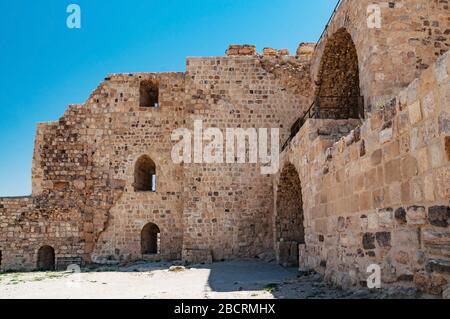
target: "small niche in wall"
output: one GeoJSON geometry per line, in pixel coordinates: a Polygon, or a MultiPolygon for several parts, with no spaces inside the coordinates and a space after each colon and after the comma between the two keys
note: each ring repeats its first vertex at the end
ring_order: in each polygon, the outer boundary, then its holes
{"type": "Polygon", "coordinates": [[[157,108],[159,107],[159,85],[156,81],[148,80],[144,80],[140,82],[140,88],[139,92],[140,96],[139,99],[140,107],[144,107],[157,108]]]}

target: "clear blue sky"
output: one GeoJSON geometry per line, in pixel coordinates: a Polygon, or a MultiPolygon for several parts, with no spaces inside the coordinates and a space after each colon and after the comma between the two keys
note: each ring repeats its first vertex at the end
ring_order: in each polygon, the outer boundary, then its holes
{"type": "Polygon", "coordinates": [[[0,88],[0,196],[30,195],[31,191],[31,165],[36,123],[57,120],[71,103],[83,103],[90,93],[108,73],[137,72],[185,71],[185,56],[222,56],[230,43],[244,43],[255,44],[260,52],[264,47],[287,48],[294,54],[299,42],[317,41],[333,9],[337,0],[162,0],[39,0],[0,0],[0,88]],[[80,4],[82,28],[78,30],[66,28],[66,7],[72,3],[80,4]]]}

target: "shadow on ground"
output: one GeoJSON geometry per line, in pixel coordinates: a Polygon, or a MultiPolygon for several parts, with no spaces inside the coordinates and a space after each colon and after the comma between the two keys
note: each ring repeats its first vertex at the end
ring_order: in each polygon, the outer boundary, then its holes
{"type": "Polygon", "coordinates": [[[288,280],[296,278],[298,272],[296,268],[284,268],[274,263],[269,263],[256,260],[249,260],[245,261],[235,261],[215,263],[203,267],[208,268],[210,272],[208,280],[208,284],[211,290],[218,292],[240,291],[244,290],[248,291],[265,290],[270,292],[278,285],[288,280]]]}

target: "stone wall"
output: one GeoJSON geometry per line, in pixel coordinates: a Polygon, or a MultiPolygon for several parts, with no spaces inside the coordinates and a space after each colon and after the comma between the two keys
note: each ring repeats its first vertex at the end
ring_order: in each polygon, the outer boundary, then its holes
{"type": "Polygon", "coordinates": [[[361,95],[365,97],[366,112],[378,107],[378,101],[382,103],[397,94],[413,80],[419,76],[424,69],[433,64],[437,57],[447,51],[450,45],[450,22],[448,18],[450,11],[448,1],[433,0],[429,1],[418,0],[386,1],[358,0],[343,0],[336,14],[330,23],[322,39],[317,45],[313,58],[311,72],[313,80],[319,82],[323,55],[329,40],[341,29],[345,29],[351,36],[356,48],[359,62],[361,95]],[[381,10],[381,28],[369,28],[367,23],[368,19],[368,5],[377,4],[381,10]]]}
{"type": "Polygon", "coordinates": [[[326,274],[327,278],[343,286],[357,284],[365,280],[367,264],[381,264],[384,283],[411,283],[437,294],[449,280],[449,163],[450,159],[449,54],[434,64],[438,56],[446,51],[450,42],[448,1],[407,0],[391,2],[379,1],[382,17],[382,29],[369,29],[367,25],[367,6],[375,1],[363,0],[343,0],[319,44],[302,43],[295,58],[285,50],[265,49],[260,56],[252,45],[232,45],[225,57],[187,58],[185,73],[161,73],[113,74],[104,79],[83,105],[71,105],[57,122],[38,123],[34,148],[31,197],[0,199],[0,235],[1,269],[35,269],[38,249],[46,244],[55,248],[56,266],[62,266],[74,261],[112,263],[141,259],[183,259],[192,263],[262,255],[276,251],[278,260],[284,264],[299,264],[303,268],[313,268],[326,274]],[[288,139],[293,124],[309,108],[315,96],[338,95],[344,92],[349,96],[361,94],[365,97],[368,120],[348,119],[348,111],[342,119],[309,119],[282,154],[283,164],[277,176],[261,175],[259,164],[187,163],[175,164],[171,157],[172,146],[171,133],[178,128],[193,129],[194,120],[203,120],[203,128],[280,128],[280,144],[288,139]],[[135,186],[135,164],[144,155],[155,164],[156,191],[139,191],[135,186]],[[151,222],[159,231],[159,246],[155,254],[142,253],[141,232],[151,222]],[[325,82],[322,93],[317,86],[325,82]],[[142,97],[147,87],[153,90],[142,97]]]}
{"type": "Polygon", "coordinates": [[[17,231],[9,234],[2,245],[2,263],[7,268],[31,268],[35,265],[37,249],[44,245],[53,246],[57,258],[81,258],[85,262],[112,263],[140,259],[180,259],[184,249],[184,259],[194,261],[253,256],[271,249],[271,180],[269,176],[262,176],[257,165],[229,165],[175,164],[171,157],[172,146],[171,133],[178,128],[192,128],[194,119],[203,119],[205,127],[280,128],[282,139],[286,138],[290,126],[309,98],[309,59],[300,57],[255,55],[230,57],[188,59],[186,73],[164,73],[114,74],[106,77],[83,105],[70,105],[64,115],[56,122],[38,124],[33,159],[32,196],[20,210],[24,224],[35,223],[55,226],[33,228],[36,238],[34,245],[28,244],[26,232],[18,237],[19,223],[13,217],[19,214],[15,206],[5,205],[0,220],[2,227],[12,227],[17,231]],[[156,174],[156,192],[143,192],[135,189],[135,164],[144,155],[154,162],[156,174]],[[141,251],[141,230],[149,223],[154,223],[160,230],[159,254],[144,256],[141,251]],[[142,107],[141,91],[143,82],[158,84],[158,107],[142,107]],[[61,232],[59,224],[69,221],[69,232],[61,232]]]}
{"type": "MultiPolygon", "coordinates": [[[[292,164],[296,167],[302,187],[302,197],[305,221],[306,245],[300,245],[300,267],[313,268],[324,273],[327,279],[344,286],[364,284],[368,276],[367,265],[376,264],[381,266],[383,284],[413,284],[432,293],[440,294],[450,279],[450,248],[448,239],[450,228],[450,161],[448,143],[450,132],[450,53],[442,57],[396,97],[383,106],[349,134],[337,140],[330,137],[331,128],[342,127],[342,122],[330,120],[309,120],[282,155],[285,165],[292,164]]],[[[280,181],[276,177],[274,186],[280,188],[280,181]]]]}
{"type": "MultiPolygon", "coordinates": [[[[310,95],[308,76],[309,60],[286,56],[239,56],[241,57],[201,58],[189,58],[187,62],[186,85],[186,107],[189,125],[196,119],[202,119],[204,127],[216,127],[225,132],[225,128],[280,128],[281,141],[288,137],[290,127],[306,106],[310,95]],[[289,76],[289,72],[302,74],[297,78],[289,76]]],[[[217,260],[241,257],[253,257],[268,250],[272,250],[272,235],[270,218],[272,213],[271,203],[273,198],[270,176],[261,175],[259,164],[185,164],[184,220],[183,259],[195,261],[205,257],[194,257],[212,254],[210,259],[217,260]]]]}
{"type": "Polygon", "coordinates": [[[47,245],[54,247],[57,267],[64,263],[65,259],[83,255],[84,251],[84,242],[81,240],[82,236],[82,230],[79,221],[81,217],[78,211],[74,209],[68,209],[56,208],[51,211],[36,209],[32,197],[23,197],[19,198],[0,198],[0,244],[1,257],[0,271],[11,269],[27,270],[35,268],[37,263],[37,253],[40,247],[47,245]]]}

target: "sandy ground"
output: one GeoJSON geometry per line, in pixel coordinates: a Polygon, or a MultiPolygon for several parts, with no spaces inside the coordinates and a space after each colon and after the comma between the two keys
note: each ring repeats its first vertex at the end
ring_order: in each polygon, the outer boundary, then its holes
{"type": "Polygon", "coordinates": [[[167,298],[200,299],[209,298],[238,299],[242,298],[253,299],[288,298],[422,298],[415,290],[379,290],[375,291],[363,290],[357,290],[345,291],[331,287],[323,282],[319,274],[299,274],[295,268],[284,268],[274,263],[268,263],[256,260],[235,261],[175,268],[169,263],[151,263],[143,262],[125,266],[101,267],[90,269],[83,269],[81,273],[57,272],[8,273],[0,274],[0,298],[24,298],[91,299],[106,298],[116,299],[167,298]]]}

